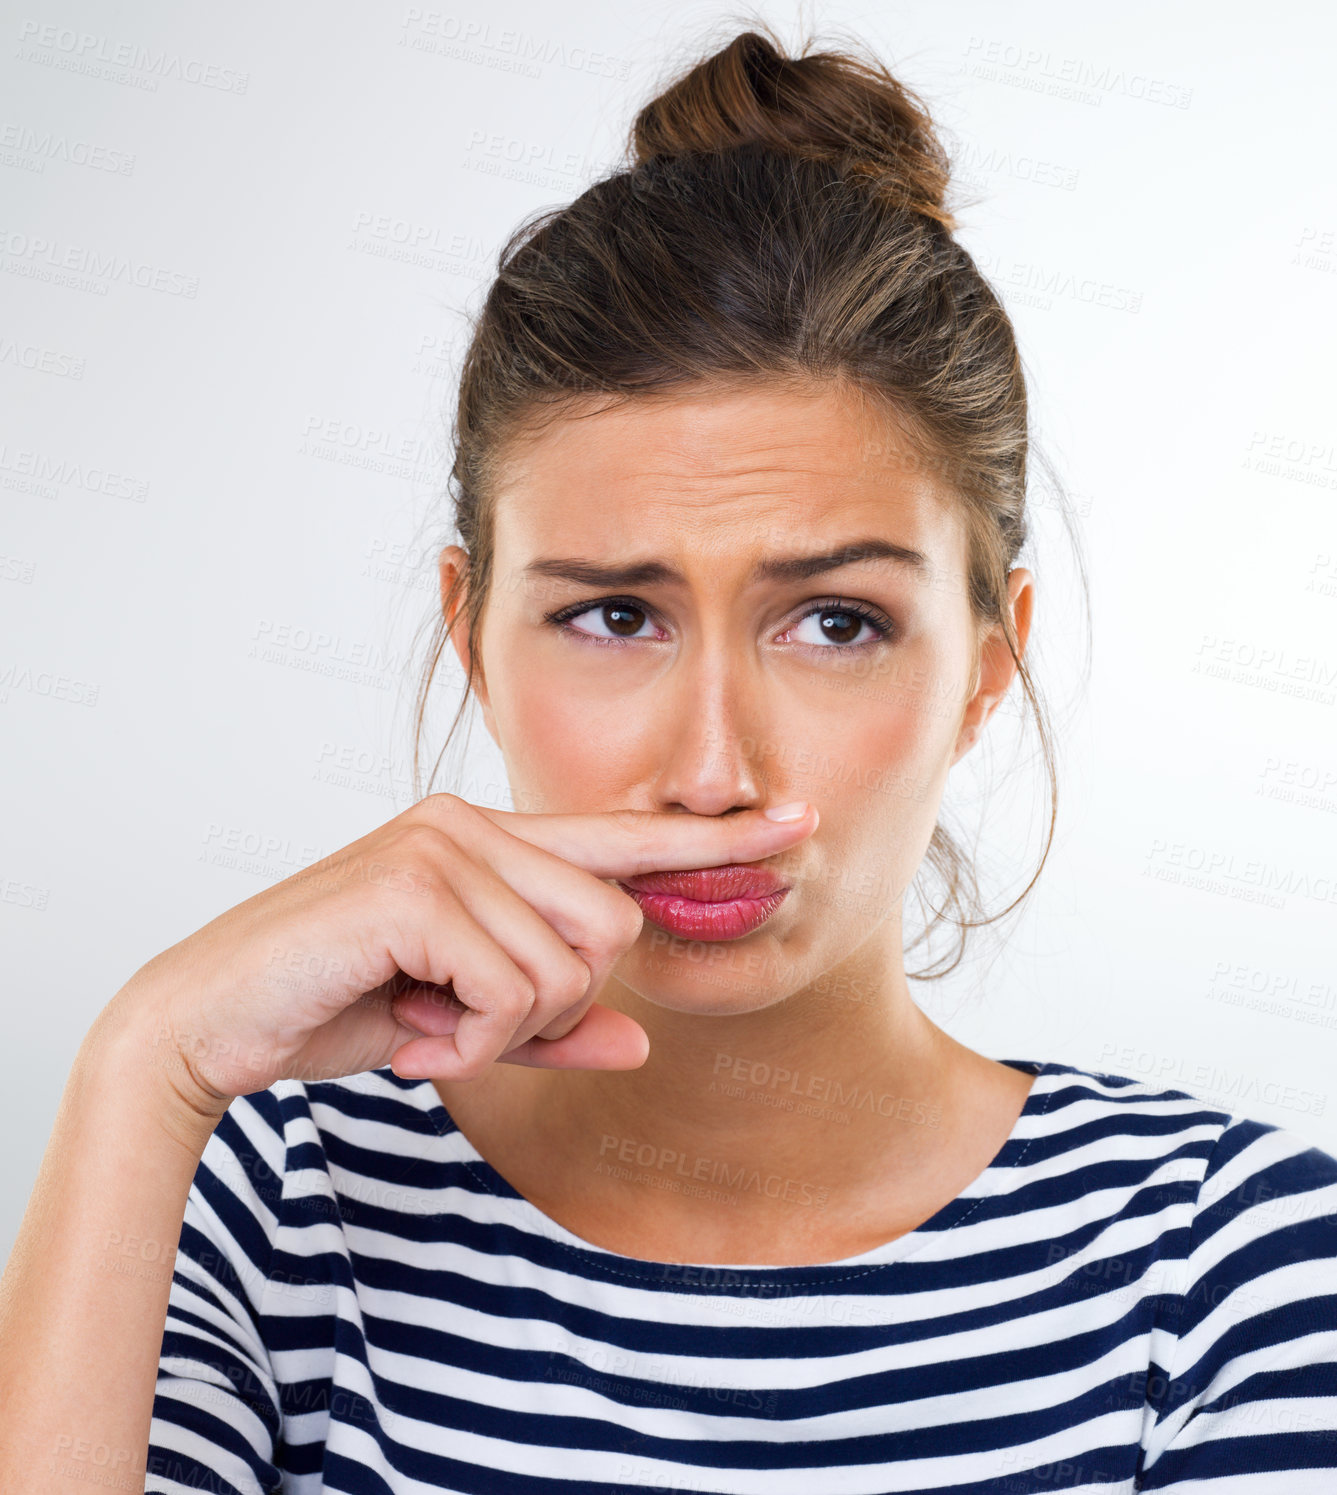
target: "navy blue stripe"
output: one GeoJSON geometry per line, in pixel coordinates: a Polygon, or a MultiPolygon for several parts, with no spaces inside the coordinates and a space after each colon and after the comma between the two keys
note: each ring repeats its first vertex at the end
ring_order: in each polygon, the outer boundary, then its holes
{"type": "MultiPolygon", "coordinates": [[[[1245,1436],[1222,1436],[1187,1450],[1167,1449],[1152,1467],[1138,1488],[1149,1491],[1174,1488],[1176,1481],[1237,1478],[1242,1475],[1312,1469],[1337,1470],[1332,1430],[1320,1429],[1309,1431],[1252,1432],[1245,1436]]],[[[1284,1495],[1286,1482],[1278,1478],[1274,1487],[1278,1495],[1284,1495]]]]}
{"type": "MultiPolygon", "coordinates": [[[[209,1404],[199,1404],[180,1399],[170,1387],[163,1387],[156,1393],[153,1416],[191,1431],[217,1448],[243,1461],[264,1489],[279,1488],[279,1471],[267,1460],[257,1458],[246,1437],[225,1417],[210,1409],[209,1404]]],[[[150,1457],[149,1470],[154,1469],[153,1456],[180,1462],[180,1471],[170,1475],[193,1488],[234,1491],[234,1487],[214,1470],[151,1442],[148,1448],[150,1457]],[[201,1476],[214,1483],[198,1484],[201,1476]]],[[[167,1474],[168,1470],[165,1463],[157,1472],[167,1474]]]]}

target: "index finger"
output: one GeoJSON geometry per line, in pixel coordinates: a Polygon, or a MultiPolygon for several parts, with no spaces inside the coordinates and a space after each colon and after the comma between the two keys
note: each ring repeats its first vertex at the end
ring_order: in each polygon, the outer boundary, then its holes
{"type": "Polygon", "coordinates": [[[537,813],[502,811],[480,806],[473,807],[500,828],[603,879],[624,878],[657,871],[689,870],[760,860],[798,842],[816,829],[820,817],[812,804],[801,802],[769,808],[784,811],[787,819],[771,819],[764,808],[717,816],[629,809],[590,813],[537,813]]]}

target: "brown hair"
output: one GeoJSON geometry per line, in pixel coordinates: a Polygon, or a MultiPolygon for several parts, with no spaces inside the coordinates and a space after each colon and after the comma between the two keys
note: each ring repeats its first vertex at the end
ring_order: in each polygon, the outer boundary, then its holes
{"type": "MultiPolygon", "coordinates": [[[[1027,537],[1028,405],[1022,366],[1009,318],[967,251],[954,240],[955,220],[944,204],[950,164],[923,103],[873,58],[848,49],[786,56],[774,35],[759,23],[685,71],[637,114],[625,163],[562,208],[543,211],[520,225],[506,242],[464,355],[452,435],[455,526],[470,562],[434,619],[426,670],[418,690],[413,762],[415,792],[421,796],[420,743],[432,679],[450,633],[444,617],[463,588],[460,613],[475,640],[492,581],[494,487],[508,439],[598,398],[602,407],[647,392],[712,382],[829,380],[880,400],[915,457],[946,476],[966,520],[970,606],[980,627],[1001,622],[1038,730],[1049,786],[1049,830],[1040,864],[1021,894],[997,914],[983,917],[975,869],[939,818],[924,859],[942,880],[945,896],[915,944],[943,921],[958,929],[955,958],[915,978],[944,976],[961,961],[967,929],[991,923],[1023,902],[1043,867],[1055,832],[1057,781],[1049,719],[1006,614],[1007,575],[1027,537]]],[[[464,694],[428,780],[428,791],[472,691],[476,662],[470,657],[464,694]]]]}

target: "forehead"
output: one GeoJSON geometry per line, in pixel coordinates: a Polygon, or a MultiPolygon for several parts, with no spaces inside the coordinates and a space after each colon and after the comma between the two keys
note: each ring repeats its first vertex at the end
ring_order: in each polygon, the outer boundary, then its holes
{"type": "Polygon", "coordinates": [[[638,396],[607,409],[590,404],[510,443],[496,484],[496,561],[499,569],[522,566],[538,552],[586,555],[690,552],[709,542],[712,555],[747,557],[786,548],[812,549],[817,539],[878,533],[929,553],[938,565],[952,565],[959,532],[958,512],[946,484],[884,404],[832,384],[812,387],[728,386],[638,396]]]}

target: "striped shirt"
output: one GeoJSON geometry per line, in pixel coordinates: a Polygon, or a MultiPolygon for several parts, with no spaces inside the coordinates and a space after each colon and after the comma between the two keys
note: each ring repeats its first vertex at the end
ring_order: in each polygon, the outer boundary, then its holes
{"type": "Polygon", "coordinates": [[[629,1257],[582,1241],[527,1201],[484,1161],[452,1121],[430,1080],[402,1080],[386,1067],[331,1082],[286,1081],[234,1101],[206,1145],[189,1196],[173,1274],[151,1428],[146,1491],[556,1495],[658,1490],[766,1495],[1011,1495],[1057,1491],[1304,1495],[1337,1492],[1337,1159],[1286,1129],[1228,1112],[1182,1090],[1057,1062],[1003,1061],[1037,1077],[1009,1138],[985,1171],[921,1226],[860,1255],[814,1266],[687,1266],[629,1257]]]}

